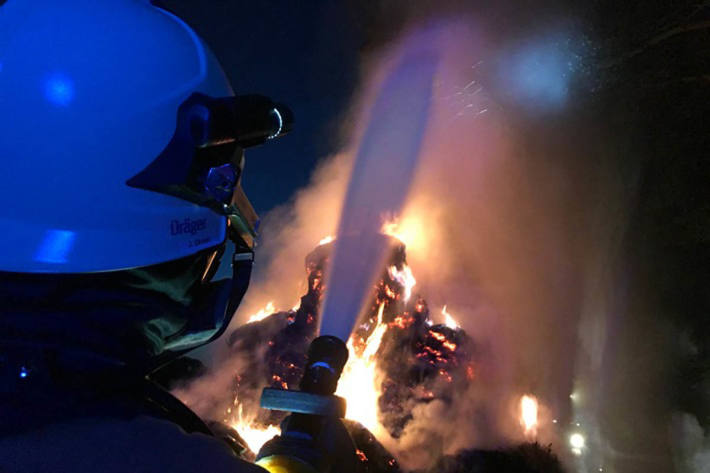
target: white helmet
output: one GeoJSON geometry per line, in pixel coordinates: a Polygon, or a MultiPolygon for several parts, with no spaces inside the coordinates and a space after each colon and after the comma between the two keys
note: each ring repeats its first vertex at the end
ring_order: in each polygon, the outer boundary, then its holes
{"type": "MultiPolygon", "coordinates": [[[[243,165],[243,148],[277,137],[290,129],[291,117],[288,109],[262,96],[235,96],[219,64],[196,33],[176,16],[143,0],[11,0],[0,5],[0,239],[0,272],[45,275],[108,272],[150,267],[204,253],[212,256],[205,270],[212,273],[228,235],[235,243],[238,259],[251,261],[257,219],[239,184],[243,165]]],[[[228,313],[194,331],[184,327],[160,348],[176,350],[203,343],[220,333],[233,313],[228,313]]],[[[241,298],[247,282],[242,288],[223,289],[241,298]]]]}

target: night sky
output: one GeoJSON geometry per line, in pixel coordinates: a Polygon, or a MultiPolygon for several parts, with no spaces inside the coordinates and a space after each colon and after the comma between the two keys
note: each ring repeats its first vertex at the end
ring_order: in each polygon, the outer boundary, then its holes
{"type": "Polygon", "coordinates": [[[349,11],[343,3],[320,0],[303,2],[278,0],[243,2],[220,0],[208,2],[198,2],[187,0],[169,0],[158,2],[181,17],[197,31],[213,50],[226,72],[236,93],[260,93],[287,104],[293,109],[296,119],[295,131],[282,139],[248,151],[243,185],[256,210],[261,214],[279,204],[286,202],[295,190],[306,185],[310,175],[319,160],[337,148],[339,143],[337,119],[347,105],[357,79],[358,35],[349,11]]]}

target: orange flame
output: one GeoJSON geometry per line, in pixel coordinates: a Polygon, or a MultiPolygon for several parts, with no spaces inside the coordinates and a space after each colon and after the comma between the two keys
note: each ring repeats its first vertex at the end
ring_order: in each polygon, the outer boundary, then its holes
{"type": "Polygon", "coordinates": [[[533,438],[537,435],[538,413],[539,408],[537,399],[531,395],[523,395],[520,400],[520,422],[524,430],[525,437],[533,438]]]}
{"type": "Polygon", "coordinates": [[[377,365],[375,357],[388,326],[382,322],[384,303],[379,306],[377,325],[372,333],[365,342],[365,346],[359,356],[354,347],[354,338],[350,337],[347,343],[350,355],[339,381],[336,394],[345,398],[347,402],[347,409],[346,418],[358,421],[370,430],[375,436],[385,431],[378,419],[378,399],[380,391],[377,381],[377,365]]]}
{"type": "Polygon", "coordinates": [[[249,323],[256,322],[262,320],[275,312],[276,312],[275,307],[273,301],[269,301],[264,308],[261,309],[257,312],[251,315],[247,321],[249,323]]]}
{"type": "Polygon", "coordinates": [[[334,236],[330,235],[328,235],[319,241],[318,245],[321,246],[327,244],[335,240],[334,236]]]}
{"type": "Polygon", "coordinates": [[[398,270],[396,266],[393,265],[388,268],[388,272],[391,278],[396,281],[404,287],[404,301],[407,302],[411,296],[412,289],[416,284],[416,280],[413,275],[411,269],[405,264],[403,264],[402,271],[398,270]]]}
{"type": "MultiPolygon", "coordinates": [[[[382,319],[385,304],[383,301],[379,307],[375,329],[366,340],[358,340],[358,345],[365,344],[359,354],[355,347],[356,340],[352,335],[348,341],[349,359],[341,376],[336,394],[345,398],[347,402],[347,409],[346,418],[358,421],[370,430],[374,435],[380,435],[385,432],[378,419],[378,399],[381,393],[377,380],[377,362],[375,357],[388,326],[382,319]]],[[[230,424],[242,437],[253,452],[257,452],[265,442],[281,432],[279,427],[270,425],[265,427],[244,416],[242,410],[242,406],[236,399],[234,404],[237,408],[237,414],[233,415],[230,424]]],[[[247,323],[262,320],[275,311],[274,302],[269,302],[263,309],[250,316],[247,323]]],[[[405,267],[399,274],[408,282],[410,291],[415,282],[410,270],[405,267]]],[[[282,387],[287,388],[281,379],[273,379],[282,383],[282,387]]],[[[227,413],[233,412],[230,407],[227,413]]]]}
{"type": "Polygon", "coordinates": [[[458,323],[447,310],[447,305],[445,305],[442,309],[441,313],[444,315],[445,319],[444,323],[448,327],[453,329],[457,329],[460,327],[458,323]]]}
{"type": "Polygon", "coordinates": [[[424,248],[425,244],[425,237],[424,226],[421,220],[414,216],[408,216],[402,219],[394,218],[384,221],[379,232],[393,237],[404,243],[409,251],[416,251],[424,248]]]}
{"type": "MultiPolygon", "coordinates": [[[[237,407],[237,413],[233,417],[232,421],[228,424],[237,431],[252,452],[257,453],[262,446],[269,440],[275,436],[280,434],[280,428],[274,425],[264,426],[256,423],[251,419],[244,415],[243,410],[243,406],[235,400],[237,407]]],[[[228,409],[228,413],[231,413],[231,409],[228,409]]]]}

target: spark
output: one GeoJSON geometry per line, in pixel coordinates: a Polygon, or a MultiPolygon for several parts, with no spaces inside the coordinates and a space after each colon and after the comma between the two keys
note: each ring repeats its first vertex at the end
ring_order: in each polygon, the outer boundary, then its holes
{"type": "Polygon", "coordinates": [[[475,84],[476,84],[476,80],[471,80],[466,86],[462,88],[462,92],[467,90],[469,88],[475,84]]]}

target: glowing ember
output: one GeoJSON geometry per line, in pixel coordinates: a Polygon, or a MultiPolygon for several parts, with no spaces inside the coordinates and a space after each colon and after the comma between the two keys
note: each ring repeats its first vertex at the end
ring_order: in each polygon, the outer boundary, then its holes
{"type": "Polygon", "coordinates": [[[441,334],[442,333],[435,332],[430,330],[429,332],[432,337],[433,337],[439,341],[444,342],[446,339],[445,335],[441,334]]]}
{"type": "Polygon", "coordinates": [[[334,237],[332,235],[328,235],[319,241],[319,246],[327,244],[333,241],[334,241],[334,237]]]}
{"type": "Polygon", "coordinates": [[[533,395],[522,395],[520,402],[520,422],[524,429],[524,432],[527,437],[535,437],[537,433],[538,417],[538,401],[533,395]]]}
{"type": "Polygon", "coordinates": [[[474,372],[473,366],[469,365],[466,369],[466,376],[468,380],[473,380],[474,378],[475,373],[474,372]]]}
{"type": "Polygon", "coordinates": [[[365,462],[369,461],[366,455],[362,450],[358,449],[356,449],[356,453],[360,461],[365,462]]]}
{"type": "Polygon", "coordinates": [[[443,308],[441,313],[444,315],[445,319],[444,324],[448,327],[452,329],[459,329],[460,327],[459,325],[449,312],[447,312],[447,308],[446,304],[443,308]]]}
{"type": "Polygon", "coordinates": [[[377,364],[375,356],[388,326],[382,322],[384,303],[379,305],[377,324],[371,335],[364,341],[365,345],[359,355],[354,345],[355,341],[353,337],[348,340],[349,358],[339,381],[336,394],[345,398],[347,402],[347,409],[346,418],[358,421],[370,430],[376,436],[385,430],[378,421],[378,399],[380,395],[380,388],[377,382],[377,364]]]}
{"type": "Polygon", "coordinates": [[[388,268],[388,272],[391,278],[396,281],[404,287],[404,301],[407,302],[411,296],[412,289],[416,284],[416,280],[413,275],[411,269],[405,263],[401,271],[397,269],[397,267],[393,265],[388,268]]]}
{"type": "Polygon", "coordinates": [[[410,317],[396,316],[394,320],[388,325],[391,327],[396,327],[400,329],[405,329],[411,325],[414,321],[414,319],[410,317]]]}
{"type": "Polygon", "coordinates": [[[246,323],[250,323],[262,320],[275,312],[275,308],[274,303],[271,301],[266,304],[266,306],[260,310],[249,317],[246,323]]]}

